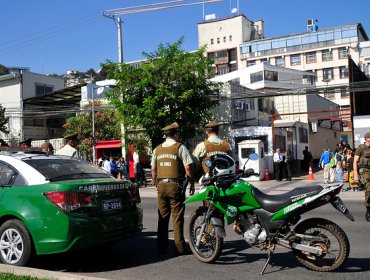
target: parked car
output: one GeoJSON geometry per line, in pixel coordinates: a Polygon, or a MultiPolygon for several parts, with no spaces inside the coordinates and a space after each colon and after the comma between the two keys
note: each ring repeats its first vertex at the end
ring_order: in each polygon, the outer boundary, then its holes
{"type": "Polygon", "coordinates": [[[8,155],[0,155],[0,261],[6,264],[17,265],[21,266],[26,264],[34,253],[38,255],[60,253],[83,248],[107,242],[111,243],[137,234],[142,231],[142,211],[139,192],[135,185],[126,180],[117,180],[97,167],[83,160],[72,159],[68,157],[26,153],[15,153],[8,155]]]}

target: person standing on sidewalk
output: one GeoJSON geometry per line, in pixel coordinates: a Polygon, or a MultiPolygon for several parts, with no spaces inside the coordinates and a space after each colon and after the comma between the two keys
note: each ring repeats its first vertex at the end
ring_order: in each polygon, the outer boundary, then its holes
{"type": "Polygon", "coordinates": [[[356,150],[354,158],[353,168],[354,176],[354,181],[358,182],[361,179],[361,183],[365,185],[365,201],[366,213],[365,215],[366,221],[370,222],[370,132],[365,133],[365,143],[360,145],[356,150]]]}
{"type": "Polygon", "coordinates": [[[285,151],[285,164],[286,178],[289,182],[290,181],[292,180],[293,162],[293,156],[291,151],[289,150],[290,151],[285,151]]]}
{"type": "Polygon", "coordinates": [[[336,163],[336,182],[343,182],[344,175],[343,164],[343,158],[344,160],[343,153],[343,149],[342,147],[338,147],[336,151],[335,157],[336,163]]]}
{"type": "Polygon", "coordinates": [[[283,167],[284,165],[283,154],[282,154],[280,149],[278,148],[277,147],[276,151],[273,156],[273,160],[275,169],[276,177],[276,181],[281,181],[283,176],[283,167]]]}
{"type": "Polygon", "coordinates": [[[161,254],[166,254],[168,245],[168,228],[171,212],[172,214],[174,237],[176,252],[179,255],[187,253],[185,242],[183,229],[184,225],[184,217],[185,207],[184,203],[185,197],[185,186],[183,185],[186,175],[190,183],[190,189],[189,194],[193,195],[195,191],[191,168],[193,161],[188,150],[183,144],[179,143],[179,124],[175,122],[161,129],[165,133],[166,140],[155,148],[152,155],[151,165],[152,181],[156,185],[158,194],[158,221],[157,240],[158,252],[161,254]]]}
{"type": "Polygon", "coordinates": [[[334,170],[330,167],[331,153],[328,149],[329,148],[324,148],[324,152],[323,152],[319,161],[319,165],[324,171],[324,183],[334,182],[334,170]]]}

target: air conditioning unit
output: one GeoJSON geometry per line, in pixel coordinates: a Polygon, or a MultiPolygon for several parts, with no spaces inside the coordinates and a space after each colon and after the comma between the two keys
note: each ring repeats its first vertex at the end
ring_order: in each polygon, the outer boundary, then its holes
{"type": "Polygon", "coordinates": [[[234,108],[239,110],[243,110],[244,104],[244,102],[239,101],[235,101],[234,106],[234,108]]]}
{"type": "Polygon", "coordinates": [[[55,132],[55,128],[49,128],[49,134],[51,135],[55,135],[56,131],[55,132]]]}

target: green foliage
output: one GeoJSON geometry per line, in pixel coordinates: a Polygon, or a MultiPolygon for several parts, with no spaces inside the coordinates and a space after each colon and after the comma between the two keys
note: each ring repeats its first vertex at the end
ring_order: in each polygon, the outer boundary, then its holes
{"type": "Polygon", "coordinates": [[[5,117],[5,109],[0,103],[0,132],[7,134],[9,134],[9,130],[7,128],[6,124],[8,123],[9,119],[8,117],[5,117]]]}
{"type": "MultiPolygon", "coordinates": [[[[74,133],[78,133],[79,145],[78,147],[81,154],[88,158],[92,153],[92,118],[91,113],[82,113],[75,116],[68,118],[67,122],[63,126],[66,130],[65,135],[73,134],[74,133]]],[[[120,123],[116,114],[112,109],[106,107],[100,111],[95,114],[95,137],[100,140],[121,139],[120,123]]]]}
{"type": "Polygon", "coordinates": [[[8,68],[1,64],[0,65],[0,75],[4,75],[9,74],[9,72],[8,68]]]}
{"type": "Polygon", "coordinates": [[[31,276],[13,275],[15,274],[5,273],[0,273],[0,279],[5,280],[38,280],[36,279],[42,280],[42,279],[46,280],[49,278],[39,278],[31,276]]]}
{"type": "Polygon", "coordinates": [[[161,128],[175,121],[180,124],[182,141],[187,142],[197,134],[201,126],[210,116],[210,109],[218,103],[210,99],[219,85],[210,82],[214,72],[209,59],[203,56],[204,48],[190,53],[180,49],[183,38],[173,44],[159,45],[158,49],[151,53],[143,53],[147,58],[146,62],[136,67],[130,65],[108,62],[104,66],[108,73],[108,77],[116,80],[117,86],[107,94],[109,100],[117,109],[127,129],[133,128],[144,128],[151,139],[154,146],[163,141],[161,128]]]}

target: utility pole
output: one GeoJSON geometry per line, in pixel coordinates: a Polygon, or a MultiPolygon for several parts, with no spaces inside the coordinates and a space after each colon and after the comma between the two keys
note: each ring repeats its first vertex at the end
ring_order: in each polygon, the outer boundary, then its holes
{"type": "Polygon", "coordinates": [[[115,17],[117,16],[115,15],[105,11],[103,11],[102,14],[104,16],[111,19],[115,22],[117,26],[118,36],[118,61],[119,63],[123,63],[123,55],[122,38],[122,30],[121,26],[122,22],[120,17],[115,17]],[[117,20],[115,19],[117,18],[117,20]]]}

